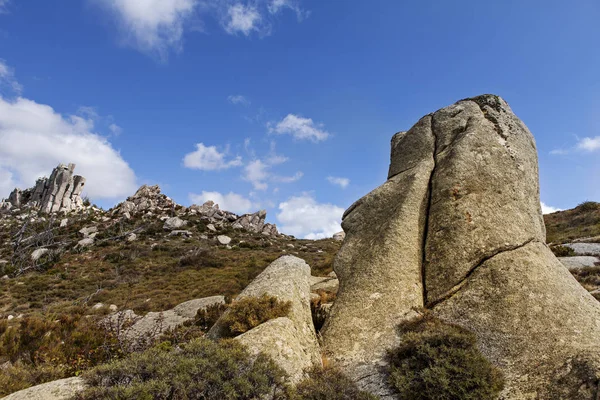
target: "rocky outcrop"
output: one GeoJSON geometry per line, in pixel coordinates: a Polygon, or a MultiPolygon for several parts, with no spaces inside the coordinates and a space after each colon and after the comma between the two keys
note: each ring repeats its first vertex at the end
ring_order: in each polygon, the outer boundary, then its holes
{"type": "Polygon", "coordinates": [[[212,201],[208,201],[201,205],[194,204],[187,208],[178,204],[162,193],[159,186],[152,186],[142,185],[135,194],[112,209],[111,213],[124,216],[128,218],[137,214],[158,215],[168,219],[165,223],[165,230],[180,229],[183,225],[173,225],[173,221],[179,221],[186,216],[199,215],[211,230],[216,230],[216,226],[230,226],[236,229],[240,229],[263,234],[267,236],[279,236],[276,225],[265,222],[266,214],[265,210],[239,216],[231,212],[222,210],[212,201]]]}
{"type": "Polygon", "coordinates": [[[506,388],[501,397],[505,399],[596,399],[600,370],[600,304],[578,284],[545,244],[545,230],[540,207],[536,148],[532,135],[501,98],[490,94],[464,100],[424,117],[407,132],[400,132],[393,137],[388,181],[352,205],[344,215],[342,224],[346,237],[333,266],[341,282],[337,299],[322,331],[325,350],[361,387],[387,398],[394,398],[384,378],[385,351],[399,342],[396,324],[414,316],[414,309],[425,307],[446,322],[458,324],[476,333],[481,351],[506,374],[506,388]]]}
{"type": "Polygon", "coordinates": [[[593,256],[574,256],[572,257],[558,257],[559,261],[571,271],[576,271],[582,269],[582,268],[593,267],[600,264],[600,258],[593,256]]]}
{"type": "Polygon", "coordinates": [[[3,398],[3,400],[66,400],[71,398],[85,389],[84,380],[78,377],[73,377],[45,383],[22,390],[11,394],[3,398]]]}
{"type": "MultiPolygon", "coordinates": [[[[305,377],[305,371],[316,365],[321,365],[321,354],[314,327],[310,307],[310,267],[303,260],[293,256],[282,256],[269,265],[255,280],[251,282],[237,298],[254,297],[259,297],[265,294],[275,297],[282,301],[291,301],[291,309],[288,316],[268,321],[235,338],[248,346],[252,353],[262,352],[272,357],[277,364],[287,372],[292,383],[297,383],[305,377]]],[[[209,336],[216,339],[225,336],[225,330],[222,317],[209,332],[209,336]]]]}
{"type": "Polygon", "coordinates": [[[133,310],[126,310],[115,313],[108,317],[103,321],[103,325],[115,332],[122,332],[123,338],[131,349],[142,349],[146,347],[156,338],[166,331],[173,329],[194,318],[199,310],[203,309],[216,304],[225,304],[224,296],[213,296],[205,298],[191,300],[180,304],[172,309],[160,312],[149,312],[144,317],[137,316],[133,310]]]}
{"type": "Polygon", "coordinates": [[[67,212],[78,210],[83,208],[83,200],[81,196],[85,183],[85,178],[74,174],[75,164],[70,164],[67,166],[60,164],[52,171],[50,178],[41,178],[37,180],[35,186],[26,190],[15,189],[9,196],[0,208],[7,210],[23,207],[35,209],[46,213],[67,212]]]}

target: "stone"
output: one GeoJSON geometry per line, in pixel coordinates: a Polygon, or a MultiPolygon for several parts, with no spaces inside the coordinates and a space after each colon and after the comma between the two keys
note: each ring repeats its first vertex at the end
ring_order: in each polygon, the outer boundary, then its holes
{"type": "Polygon", "coordinates": [[[315,292],[320,291],[324,291],[330,293],[337,293],[339,288],[339,280],[334,278],[331,278],[318,283],[311,286],[311,291],[315,292]]]}
{"type": "Polygon", "coordinates": [[[102,303],[96,303],[92,308],[93,310],[97,310],[103,308],[105,305],[102,303]]]}
{"type": "MultiPolygon", "coordinates": [[[[250,346],[252,352],[258,352],[262,351],[272,356],[275,362],[288,372],[292,383],[296,383],[306,376],[306,371],[309,367],[322,365],[321,354],[316,334],[312,320],[310,305],[310,268],[303,259],[292,256],[282,256],[272,263],[248,285],[235,300],[239,300],[248,297],[260,297],[264,295],[274,296],[281,301],[291,301],[291,308],[288,316],[268,321],[238,337],[240,341],[250,346]]],[[[226,333],[222,316],[209,332],[208,336],[214,339],[222,337],[226,333]]]]}
{"type": "Polygon", "coordinates": [[[85,389],[85,384],[82,378],[78,377],[72,377],[49,382],[28,388],[11,394],[3,398],[3,400],[68,400],[85,389]]]}
{"type": "Polygon", "coordinates": [[[132,242],[137,240],[137,235],[134,233],[129,233],[131,234],[127,235],[126,239],[128,242],[132,242]]]}
{"type": "Polygon", "coordinates": [[[208,224],[207,227],[207,229],[213,232],[216,232],[217,230],[213,224],[208,224]]]}
{"type": "Polygon", "coordinates": [[[175,230],[181,228],[186,225],[187,221],[182,220],[178,217],[171,217],[166,220],[163,226],[164,230],[175,230]]]}
{"type": "Polygon", "coordinates": [[[600,258],[593,256],[575,256],[573,257],[559,257],[558,260],[566,267],[571,271],[575,271],[582,268],[591,267],[595,266],[596,264],[600,264],[600,258]]]}
{"type": "Polygon", "coordinates": [[[83,248],[92,246],[94,243],[94,239],[92,238],[85,238],[79,241],[78,242],[77,247],[83,248]]]}
{"type": "Polygon", "coordinates": [[[600,256],[600,243],[571,243],[563,245],[570,248],[574,250],[576,255],[584,256],[585,255],[589,255],[600,256]]]}
{"type": "Polygon", "coordinates": [[[61,220],[60,225],[61,228],[66,227],[68,225],[69,221],[67,218],[65,218],[61,220]]]}
{"type": "Polygon", "coordinates": [[[141,349],[147,347],[152,341],[163,333],[176,327],[194,318],[199,310],[215,304],[225,304],[225,300],[224,296],[213,296],[205,298],[191,300],[180,304],[172,309],[160,312],[149,312],[144,317],[139,317],[131,310],[127,310],[112,315],[106,318],[104,323],[113,329],[118,329],[118,325],[128,321],[135,321],[132,325],[124,330],[124,336],[131,349],[141,349]]]}
{"type": "Polygon", "coordinates": [[[187,230],[174,230],[170,232],[168,236],[172,237],[175,236],[180,236],[188,238],[193,236],[192,232],[187,230]]]}
{"type": "Polygon", "coordinates": [[[37,261],[43,256],[49,252],[49,249],[45,248],[40,248],[35,250],[34,250],[31,255],[31,260],[35,262],[36,261],[37,261]]]}
{"type": "Polygon", "coordinates": [[[15,318],[13,315],[8,315],[7,318],[8,322],[9,321],[15,318]]]}
{"type": "Polygon", "coordinates": [[[345,237],[345,232],[342,231],[342,232],[335,233],[333,236],[333,239],[337,241],[343,241],[345,237]]]}
{"type": "Polygon", "coordinates": [[[463,100],[424,117],[408,131],[393,135],[388,181],[352,205],[344,214],[342,224],[346,237],[333,265],[341,285],[322,332],[325,354],[362,388],[389,400],[396,397],[387,384],[385,352],[399,344],[398,324],[414,317],[418,309],[425,308],[443,321],[464,327],[476,334],[479,349],[504,374],[506,385],[499,399],[597,399],[600,374],[600,303],[582,287],[556,258],[545,243],[545,229],[540,206],[537,155],[533,136],[504,100],[492,94],[463,100]]]}
{"type": "Polygon", "coordinates": [[[99,229],[95,226],[89,226],[91,227],[86,227],[79,230],[79,233],[83,235],[84,239],[85,238],[91,237],[93,234],[97,234],[98,230],[99,229]]]}
{"type": "Polygon", "coordinates": [[[111,312],[115,312],[119,309],[118,308],[115,304],[111,304],[109,307],[109,309],[111,312]]]}
{"type": "Polygon", "coordinates": [[[217,241],[222,245],[228,245],[231,241],[232,239],[228,236],[224,235],[220,235],[218,236],[217,237],[217,241]]]}

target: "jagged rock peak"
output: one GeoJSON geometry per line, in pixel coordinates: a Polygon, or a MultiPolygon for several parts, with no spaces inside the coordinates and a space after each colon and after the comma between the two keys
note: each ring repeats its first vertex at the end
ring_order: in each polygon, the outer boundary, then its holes
{"type": "Polygon", "coordinates": [[[84,208],[83,200],[81,196],[86,180],[82,176],[74,175],[75,164],[59,164],[52,172],[49,178],[43,177],[38,179],[34,187],[25,190],[21,190],[17,188],[12,191],[6,201],[0,203],[0,210],[8,210],[20,208],[26,208],[38,210],[46,213],[67,212],[78,210],[84,208]]]}

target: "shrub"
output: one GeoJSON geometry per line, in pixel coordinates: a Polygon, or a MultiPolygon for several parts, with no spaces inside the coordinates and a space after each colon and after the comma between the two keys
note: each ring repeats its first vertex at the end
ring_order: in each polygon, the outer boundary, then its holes
{"type": "Polygon", "coordinates": [[[223,318],[223,322],[230,337],[239,335],[269,320],[287,316],[291,308],[291,302],[283,302],[276,298],[265,294],[260,297],[246,297],[233,302],[230,306],[228,311],[223,318]]]}
{"type": "Polygon", "coordinates": [[[575,251],[571,248],[566,246],[558,245],[556,246],[551,247],[551,251],[553,252],[556,257],[566,257],[573,256],[575,255],[575,251]]]}
{"type": "Polygon", "coordinates": [[[600,203],[599,203],[592,201],[584,201],[575,208],[579,211],[585,212],[594,211],[600,209],[600,203]]]}
{"type": "Polygon", "coordinates": [[[481,353],[476,346],[476,338],[473,333],[455,325],[445,324],[428,313],[422,317],[408,322],[399,327],[402,338],[400,346],[388,353],[390,365],[390,383],[399,393],[401,398],[417,400],[478,400],[495,399],[503,387],[503,379],[500,373],[481,353]]]}
{"type": "Polygon", "coordinates": [[[217,321],[225,311],[228,308],[226,304],[217,303],[207,306],[209,307],[199,309],[197,312],[196,317],[194,321],[194,325],[199,326],[206,333],[217,321]]]}
{"type": "Polygon", "coordinates": [[[316,368],[309,372],[309,378],[298,384],[295,389],[288,392],[288,398],[291,400],[376,400],[377,397],[366,392],[360,391],[356,384],[337,369],[329,367],[324,369],[316,368]]]}
{"type": "Polygon", "coordinates": [[[237,399],[241,400],[262,398],[276,389],[283,389],[284,373],[272,360],[262,354],[252,358],[242,345],[234,341],[228,340],[217,343],[206,339],[198,338],[178,349],[171,349],[167,346],[156,347],[141,353],[133,354],[130,358],[102,366],[83,375],[89,388],[74,397],[79,400],[112,399],[116,400],[135,399],[193,399],[218,400],[237,399]]]}

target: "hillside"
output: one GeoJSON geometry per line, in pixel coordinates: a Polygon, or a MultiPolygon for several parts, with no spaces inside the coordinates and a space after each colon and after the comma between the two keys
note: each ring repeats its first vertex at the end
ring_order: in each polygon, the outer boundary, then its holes
{"type": "Polygon", "coordinates": [[[576,239],[583,238],[600,236],[600,203],[589,201],[582,203],[573,209],[551,213],[544,216],[547,233],[547,241],[554,244],[565,243],[576,239]]]}

